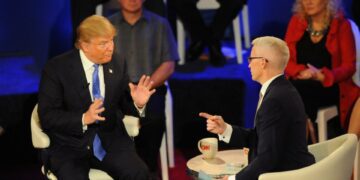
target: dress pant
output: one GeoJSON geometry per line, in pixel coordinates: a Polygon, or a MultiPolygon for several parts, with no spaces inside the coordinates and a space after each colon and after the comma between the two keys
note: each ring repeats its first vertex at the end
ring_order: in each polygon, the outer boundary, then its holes
{"type": "Polygon", "coordinates": [[[165,97],[167,89],[165,85],[160,87],[156,88],[156,92],[152,95],[146,107],[146,111],[145,118],[141,118],[140,121],[141,127],[138,135],[135,139],[136,148],[139,155],[147,165],[151,172],[156,172],[158,167],[157,161],[158,161],[159,150],[161,145],[162,136],[165,131],[165,97]]]}
{"type": "MultiPolygon", "coordinates": [[[[134,144],[130,137],[118,130],[106,131],[107,135],[102,134],[100,137],[102,141],[102,144],[106,152],[104,159],[100,162],[93,154],[93,149],[91,145],[83,148],[52,144],[48,151],[48,160],[43,164],[47,164],[47,168],[51,170],[58,179],[71,180],[86,180],[90,178],[88,177],[90,168],[94,168],[102,170],[109,174],[114,179],[121,179],[148,180],[150,175],[149,171],[145,163],[141,159],[136,152],[134,144]],[[113,139],[109,141],[112,137],[113,139]]],[[[92,138],[88,141],[93,143],[94,132],[92,138]]],[[[87,130],[91,130],[91,128],[87,130]]]]}
{"type": "Polygon", "coordinates": [[[186,30],[190,33],[190,37],[192,42],[200,40],[212,40],[210,39],[220,40],[223,38],[226,28],[238,14],[242,7],[246,2],[246,0],[216,0],[220,3],[220,8],[216,10],[216,13],[208,29],[198,9],[197,10],[196,4],[199,0],[173,0],[176,12],[178,16],[182,21],[186,30]],[[205,33],[209,32],[210,34],[205,33]]]}

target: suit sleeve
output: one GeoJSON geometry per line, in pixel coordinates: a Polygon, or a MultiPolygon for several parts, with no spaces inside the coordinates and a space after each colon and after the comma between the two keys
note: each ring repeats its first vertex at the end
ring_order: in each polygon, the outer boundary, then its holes
{"type": "Polygon", "coordinates": [[[57,132],[73,135],[83,135],[82,122],[82,111],[77,112],[68,110],[65,108],[64,93],[64,85],[60,79],[61,79],[56,72],[55,63],[49,62],[45,67],[43,71],[40,83],[39,94],[39,106],[38,111],[42,128],[46,131],[57,132]]]}
{"type": "Polygon", "coordinates": [[[263,102],[262,107],[258,112],[258,122],[256,127],[258,134],[258,139],[257,154],[256,158],[252,160],[250,164],[236,175],[236,179],[245,180],[253,180],[258,179],[259,175],[265,172],[270,171],[276,167],[279,162],[282,152],[284,145],[284,137],[286,137],[285,131],[286,127],[286,121],[282,117],[282,112],[280,103],[273,99],[263,102]]]}
{"type": "Polygon", "coordinates": [[[230,145],[237,148],[250,147],[251,145],[251,140],[254,138],[256,138],[256,133],[254,129],[247,129],[240,127],[236,126],[232,126],[233,130],[233,132],[232,132],[229,144],[230,145]]]}

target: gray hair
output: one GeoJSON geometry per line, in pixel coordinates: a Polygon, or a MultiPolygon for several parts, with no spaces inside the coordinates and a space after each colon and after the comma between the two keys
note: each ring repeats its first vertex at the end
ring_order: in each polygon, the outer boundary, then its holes
{"type": "Polygon", "coordinates": [[[276,56],[277,54],[278,59],[272,59],[268,60],[278,65],[278,67],[284,70],[288,62],[290,55],[289,49],[285,41],[282,40],[278,38],[270,36],[263,36],[265,37],[260,37],[253,40],[252,43],[253,46],[269,48],[276,56]]]}

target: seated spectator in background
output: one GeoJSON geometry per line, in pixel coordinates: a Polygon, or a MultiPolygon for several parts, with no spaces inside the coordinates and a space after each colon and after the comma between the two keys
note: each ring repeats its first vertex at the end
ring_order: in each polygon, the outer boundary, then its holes
{"type": "Polygon", "coordinates": [[[289,50],[285,42],[277,38],[271,37],[259,37],[252,42],[253,46],[249,60],[249,66],[253,80],[259,82],[262,86],[260,92],[258,106],[254,121],[255,128],[251,129],[247,129],[235,126],[231,126],[225,122],[221,116],[204,113],[200,113],[201,117],[207,118],[207,129],[208,131],[219,135],[219,139],[236,147],[250,147],[249,160],[249,165],[234,176],[230,176],[229,179],[248,180],[257,180],[261,173],[283,171],[297,169],[313,164],[315,161],[313,155],[308,152],[305,132],[306,126],[306,116],[303,103],[299,94],[290,82],[284,77],[283,73],[289,58],[289,50]]]}
{"type": "Polygon", "coordinates": [[[114,44],[113,40],[116,33],[115,28],[105,17],[94,15],[87,18],[79,25],[77,32],[76,49],[72,50],[54,58],[45,65],[40,82],[39,95],[39,115],[42,128],[49,135],[51,142],[47,151],[49,155],[45,165],[60,179],[73,180],[83,180],[88,179],[89,170],[94,167],[103,170],[115,179],[136,179],[141,180],[148,179],[149,173],[145,164],[136,153],[133,141],[126,132],[122,120],[125,114],[139,115],[143,113],[145,105],[155,90],[151,90],[152,82],[148,76],[142,76],[137,86],[129,82],[124,59],[120,60],[115,60],[118,56],[113,56],[114,44]]]}
{"type": "Polygon", "coordinates": [[[357,135],[358,138],[360,138],[360,98],[357,98],[357,100],[353,108],[351,115],[349,124],[348,133],[352,133],[357,135]]]}
{"type": "Polygon", "coordinates": [[[209,27],[206,26],[204,20],[203,20],[199,10],[195,7],[198,0],[173,0],[176,12],[178,16],[183,23],[185,28],[190,34],[191,43],[189,47],[186,52],[186,61],[192,61],[197,60],[207,45],[209,49],[210,59],[210,63],[216,66],[222,66],[226,63],[225,58],[221,50],[221,41],[224,35],[226,28],[238,14],[242,7],[246,2],[246,0],[217,0],[220,5],[220,7],[216,12],[211,24],[209,27]]]}
{"type": "Polygon", "coordinates": [[[139,82],[142,74],[150,75],[152,81],[154,82],[152,87],[156,89],[156,93],[151,97],[147,106],[146,116],[140,119],[141,128],[139,134],[135,139],[136,148],[140,156],[148,166],[151,172],[151,176],[156,179],[158,175],[157,171],[158,167],[157,162],[162,139],[165,129],[165,98],[167,89],[164,83],[171,75],[174,71],[175,67],[175,61],[179,59],[174,36],[167,20],[162,17],[143,9],[143,0],[118,0],[120,7],[120,11],[109,18],[116,28],[119,35],[115,39],[115,53],[125,57],[130,81],[135,83],[139,82]]]}
{"type": "MultiPolygon", "coordinates": [[[[304,102],[308,120],[311,124],[317,119],[317,112],[320,107],[335,105],[339,108],[339,119],[334,119],[330,121],[330,126],[328,130],[330,139],[343,133],[347,130],[349,116],[353,105],[358,97],[359,89],[353,82],[352,77],[355,72],[355,61],[356,55],[355,44],[350,23],[344,16],[340,8],[340,1],[336,0],[296,0],[294,7],[294,14],[289,23],[285,38],[290,50],[290,59],[285,72],[299,92],[304,102]]],[[[312,140],[316,141],[314,133],[312,140]]]]}

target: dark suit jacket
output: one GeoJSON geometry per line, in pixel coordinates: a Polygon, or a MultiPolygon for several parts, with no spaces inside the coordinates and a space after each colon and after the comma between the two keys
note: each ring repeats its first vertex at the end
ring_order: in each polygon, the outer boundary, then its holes
{"type": "MultiPolygon", "coordinates": [[[[97,124],[89,125],[87,131],[83,132],[82,121],[82,116],[88,109],[92,102],[85,73],[80,58],[79,50],[72,50],[49,61],[45,66],[42,74],[39,91],[39,108],[38,110],[43,130],[49,135],[51,141],[49,149],[50,155],[64,157],[62,158],[77,156],[85,153],[92,149],[92,144],[95,133],[98,132],[105,150],[114,150],[119,149],[134,148],[131,140],[125,130],[122,120],[124,113],[136,114],[136,110],[132,103],[129,93],[127,72],[124,60],[115,60],[103,65],[105,88],[105,97],[104,102],[105,112],[101,114],[107,119],[97,124]]],[[[114,55],[114,58],[119,56],[114,55]]]]}
{"type": "Polygon", "coordinates": [[[315,162],[313,155],[308,152],[306,138],[306,116],[303,103],[297,91],[287,79],[282,75],[273,80],[270,84],[263,98],[261,105],[258,110],[255,119],[255,129],[246,129],[233,126],[233,133],[230,142],[233,146],[250,147],[249,161],[249,165],[236,175],[236,179],[245,180],[257,180],[260,174],[267,172],[272,172],[290,170],[301,168],[309,165],[315,162]]]}

